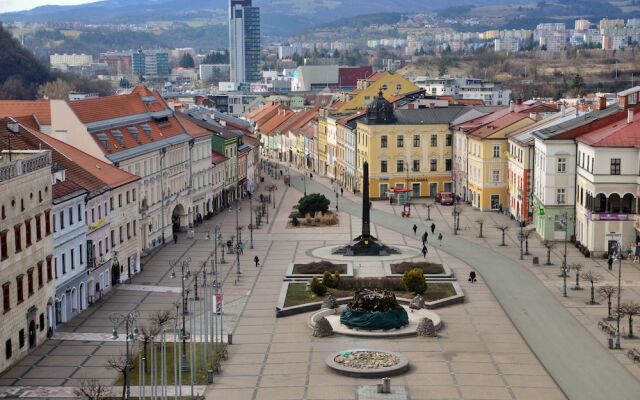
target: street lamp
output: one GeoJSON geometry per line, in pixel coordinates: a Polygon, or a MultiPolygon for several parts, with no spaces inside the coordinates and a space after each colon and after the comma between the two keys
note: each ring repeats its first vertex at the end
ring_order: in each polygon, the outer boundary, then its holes
{"type": "Polygon", "coordinates": [[[566,282],[568,271],[569,273],[569,268],[567,265],[567,252],[568,230],[568,226],[569,220],[568,213],[565,211],[562,215],[562,221],[565,227],[565,232],[564,249],[563,260],[561,269],[561,273],[563,277],[563,297],[567,297],[567,286],[566,282]]]}
{"type": "MultiPolygon", "coordinates": [[[[190,278],[191,274],[189,267],[190,258],[186,258],[181,264],[181,285],[182,309],[183,307],[182,316],[182,329],[181,333],[182,339],[182,349],[181,370],[184,372],[188,371],[188,367],[186,357],[186,339],[187,337],[185,316],[188,314],[188,297],[189,289],[184,287],[186,280],[190,278]]],[[[171,260],[170,264],[172,268],[171,274],[171,278],[176,278],[175,267],[178,263],[178,260],[171,260]]]]}
{"type": "Polygon", "coordinates": [[[460,225],[456,222],[459,220],[460,211],[457,208],[457,204],[454,204],[454,209],[452,212],[453,217],[454,221],[453,219],[454,236],[458,234],[458,225],[460,225]]]}
{"type": "Polygon", "coordinates": [[[306,189],[306,171],[301,177],[301,178],[303,181],[304,192],[304,196],[308,195],[307,194],[306,189]]]}
{"type": "Polygon", "coordinates": [[[335,193],[336,197],[336,212],[338,212],[339,194],[338,192],[335,193]]]}
{"type": "Polygon", "coordinates": [[[620,312],[621,294],[621,271],[622,251],[623,253],[622,245],[619,241],[617,244],[617,252],[616,257],[618,261],[619,266],[618,275],[618,286],[617,299],[616,322],[616,330],[615,345],[615,349],[621,349],[620,336],[620,322],[621,316],[620,312]]]}
{"type": "Polygon", "coordinates": [[[126,399],[130,399],[130,374],[132,362],[129,347],[129,341],[136,340],[139,334],[137,326],[130,331],[130,328],[134,327],[136,321],[140,315],[139,311],[135,310],[125,314],[113,312],[109,315],[109,319],[113,324],[113,330],[112,337],[114,340],[118,338],[117,329],[120,326],[124,324],[125,328],[126,355],[125,376],[126,399]]]}

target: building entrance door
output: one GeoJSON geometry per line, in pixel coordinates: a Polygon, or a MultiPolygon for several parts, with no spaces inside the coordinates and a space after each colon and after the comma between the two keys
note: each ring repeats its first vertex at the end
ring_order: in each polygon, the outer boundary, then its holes
{"type": "Polygon", "coordinates": [[[31,320],[29,324],[29,348],[31,349],[35,348],[36,344],[36,332],[35,321],[31,320]]]}

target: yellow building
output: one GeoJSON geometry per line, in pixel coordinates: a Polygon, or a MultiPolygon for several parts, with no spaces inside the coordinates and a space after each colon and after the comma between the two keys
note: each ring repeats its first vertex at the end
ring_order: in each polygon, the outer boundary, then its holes
{"type": "Polygon", "coordinates": [[[452,191],[452,136],[449,127],[458,118],[470,110],[468,108],[458,107],[393,110],[393,106],[380,95],[371,103],[364,118],[358,120],[356,133],[358,159],[356,176],[362,178],[362,161],[369,161],[370,193],[371,198],[387,198],[394,188],[411,188],[411,198],[433,196],[440,191],[452,191]]]}
{"type": "Polygon", "coordinates": [[[318,121],[317,128],[318,150],[318,174],[322,175],[326,175],[327,173],[328,160],[327,155],[327,119],[328,111],[325,109],[320,109],[320,115],[318,121]]]}
{"type": "Polygon", "coordinates": [[[377,72],[366,78],[357,81],[357,88],[347,95],[347,100],[337,108],[337,113],[350,113],[365,109],[371,102],[377,98],[379,92],[382,91],[384,98],[389,100],[393,97],[419,90],[419,87],[400,74],[389,72],[377,72]]]}
{"type": "Polygon", "coordinates": [[[467,171],[468,186],[473,206],[482,210],[497,210],[501,207],[508,208],[509,195],[508,180],[508,160],[507,151],[508,142],[507,135],[535,122],[528,113],[511,112],[489,123],[483,125],[473,130],[468,133],[467,155],[468,173],[467,171]]]}

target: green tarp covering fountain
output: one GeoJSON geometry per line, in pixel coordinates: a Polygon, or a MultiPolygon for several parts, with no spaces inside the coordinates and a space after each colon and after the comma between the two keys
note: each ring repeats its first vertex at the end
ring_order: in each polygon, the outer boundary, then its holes
{"type": "Polygon", "coordinates": [[[388,330],[401,328],[409,323],[408,315],[404,308],[399,305],[393,292],[384,290],[370,289],[361,289],[355,293],[352,300],[341,313],[340,322],[344,325],[353,329],[368,330],[388,330]]]}

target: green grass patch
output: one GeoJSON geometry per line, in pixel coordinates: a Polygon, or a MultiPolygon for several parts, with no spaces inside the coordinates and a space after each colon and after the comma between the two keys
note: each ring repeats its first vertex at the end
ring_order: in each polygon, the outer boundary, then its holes
{"type": "MultiPolygon", "coordinates": [[[[289,307],[317,302],[321,302],[324,298],[316,295],[307,289],[306,283],[289,283],[287,293],[285,299],[284,307],[289,307]]],[[[456,295],[456,292],[452,284],[448,282],[440,283],[427,283],[427,290],[422,295],[425,300],[431,302],[456,295]]],[[[337,298],[353,296],[354,290],[336,289],[329,289],[328,293],[332,294],[337,298]]],[[[413,293],[401,290],[396,287],[393,291],[397,297],[401,298],[410,299],[414,297],[413,293]]]]}
{"type": "Polygon", "coordinates": [[[403,263],[392,264],[390,265],[392,274],[403,274],[407,271],[416,268],[422,269],[423,273],[427,275],[432,274],[444,274],[445,271],[442,264],[427,262],[401,262],[403,263]]]}
{"type": "MultiPolygon", "coordinates": [[[[207,385],[207,377],[206,370],[211,368],[214,364],[222,358],[222,353],[226,346],[226,344],[217,343],[215,350],[211,344],[209,346],[209,364],[206,368],[202,368],[201,362],[203,354],[204,343],[193,343],[196,355],[195,362],[194,384],[207,385]]],[[[174,346],[182,346],[181,342],[178,343],[166,342],[166,359],[167,379],[168,385],[175,385],[174,364],[174,346]]],[[[135,359],[129,382],[132,387],[138,385],[141,369],[138,360],[137,352],[134,356],[135,359]]],[[[147,345],[147,361],[145,369],[145,384],[150,386],[151,380],[151,346],[147,345]]],[[[156,351],[157,379],[160,379],[161,358],[160,349],[160,344],[156,343],[156,351]]],[[[192,371],[182,372],[182,385],[189,385],[191,382],[191,377],[192,371]]],[[[187,341],[186,345],[187,365],[190,366],[190,345],[187,341]]],[[[120,375],[114,385],[121,387],[124,381],[124,377],[120,375]]],[[[178,360],[178,375],[180,372],[180,360],[178,360]]],[[[176,357],[178,354],[179,349],[176,348],[176,357]]],[[[139,350],[142,351],[142,345],[139,350]]]]}

